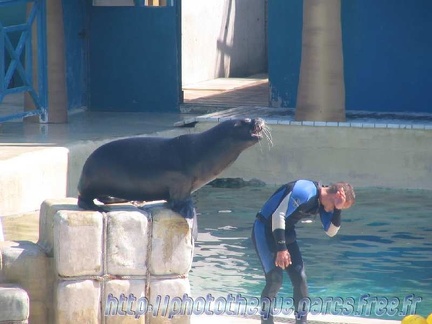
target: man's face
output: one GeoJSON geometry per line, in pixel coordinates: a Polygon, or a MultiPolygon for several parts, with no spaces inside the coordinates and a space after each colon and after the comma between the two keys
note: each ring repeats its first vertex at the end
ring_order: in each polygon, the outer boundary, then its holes
{"type": "Polygon", "coordinates": [[[352,204],[351,202],[347,201],[345,192],[343,188],[340,188],[335,195],[334,204],[335,208],[341,210],[350,208],[352,204]]]}

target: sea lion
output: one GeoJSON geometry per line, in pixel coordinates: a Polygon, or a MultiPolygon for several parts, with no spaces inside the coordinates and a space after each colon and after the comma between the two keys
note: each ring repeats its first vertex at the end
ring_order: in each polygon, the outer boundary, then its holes
{"type": "Polygon", "coordinates": [[[145,201],[164,200],[168,201],[170,208],[186,218],[194,218],[195,212],[191,197],[192,193],[212,180],[235,161],[242,151],[259,142],[266,133],[265,122],[260,118],[253,119],[245,118],[224,121],[203,133],[182,135],[174,138],[148,137],[134,137],[117,140],[105,144],[98,148],[89,156],[84,165],[78,186],[78,206],[84,209],[97,210],[105,210],[94,203],[94,198],[106,204],[121,201],[145,201]]]}

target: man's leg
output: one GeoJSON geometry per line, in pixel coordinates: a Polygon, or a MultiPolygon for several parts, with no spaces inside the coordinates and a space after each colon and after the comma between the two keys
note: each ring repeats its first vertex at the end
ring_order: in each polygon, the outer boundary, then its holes
{"type": "Polygon", "coordinates": [[[283,276],[283,272],[281,268],[275,266],[274,261],[275,255],[270,244],[272,237],[269,239],[268,235],[272,235],[266,231],[264,224],[257,220],[254,224],[252,234],[252,240],[264,271],[266,283],[261,295],[262,305],[261,324],[274,324],[272,311],[273,307],[272,303],[282,285],[283,276]]]}
{"type": "Polygon", "coordinates": [[[272,324],[274,323],[272,310],[274,309],[274,304],[276,296],[282,285],[283,279],[283,273],[282,268],[276,267],[269,272],[265,274],[266,284],[261,294],[261,300],[265,302],[263,302],[263,309],[261,317],[261,324],[272,324]],[[266,302],[267,304],[268,307],[266,307],[266,302]]]}
{"type": "Polygon", "coordinates": [[[291,258],[292,264],[287,268],[287,272],[289,276],[292,283],[293,289],[293,296],[296,307],[296,324],[302,324],[307,323],[307,312],[304,312],[304,310],[298,309],[300,301],[304,298],[308,297],[308,292],[306,276],[303,262],[302,258],[301,253],[298,246],[297,241],[295,241],[287,245],[291,258]]]}

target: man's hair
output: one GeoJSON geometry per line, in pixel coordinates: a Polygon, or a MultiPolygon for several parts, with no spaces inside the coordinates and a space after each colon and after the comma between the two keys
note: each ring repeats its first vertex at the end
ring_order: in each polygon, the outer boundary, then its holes
{"type": "Polygon", "coordinates": [[[350,202],[352,206],[355,202],[355,194],[353,186],[346,182],[337,182],[329,185],[329,193],[335,193],[341,189],[343,189],[345,193],[347,202],[350,202]]]}

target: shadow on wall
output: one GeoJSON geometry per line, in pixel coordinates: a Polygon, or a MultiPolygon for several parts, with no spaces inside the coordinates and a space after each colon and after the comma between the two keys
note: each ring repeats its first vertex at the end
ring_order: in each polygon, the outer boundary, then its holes
{"type": "Polygon", "coordinates": [[[249,0],[227,0],[224,5],[219,35],[217,41],[217,57],[215,69],[215,76],[220,77],[242,77],[249,76],[254,74],[267,72],[267,37],[266,32],[267,0],[257,0],[253,1],[249,0]]]}

